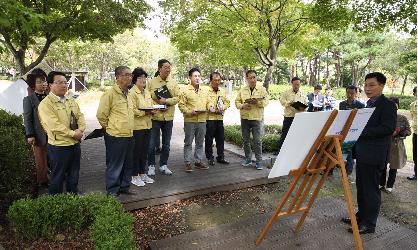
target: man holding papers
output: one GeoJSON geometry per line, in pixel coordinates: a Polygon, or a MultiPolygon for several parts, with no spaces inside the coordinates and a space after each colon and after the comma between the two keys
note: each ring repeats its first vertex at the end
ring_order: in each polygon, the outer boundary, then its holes
{"type": "Polygon", "coordinates": [[[167,109],[153,115],[152,121],[151,138],[149,147],[148,164],[148,175],[155,175],[155,148],[160,136],[160,129],[162,134],[162,145],[159,163],[159,169],[162,174],[171,175],[172,171],[168,168],[167,163],[169,156],[175,107],[179,100],[178,98],[180,91],[178,84],[170,77],[171,69],[171,63],[165,59],[158,60],[158,75],[150,81],[147,87],[155,104],[166,105],[167,109]]]}
{"type": "Polygon", "coordinates": [[[237,95],[235,102],[236,107],[240,110],[241,122],[241,129],[244,145],[245,160],[243,164],[244,167],[248,167],[252,166],[252,153],[250,143],[250,133],[252,133],[255,147],[256,167],[257,170],[263,170],[262,157],[262,143],[261,139],[262,123],[264,112],[264,107],[266,107],[268,103],[268,95],[266,89],[262,86],[257,84],[257,78],[255,70],[247,70],[246,75],[247,85],[241,88],[237,95]]]}
{"type": "Polygon", "coordinates": [[[278,149],[277,154],[279,153],[292,123],[296,113],[305,111],[307,107],[308,100],[305,93],[300,90],[300,80],[297,76],[291,79],[292,89],[287,91],[282,94],[279,100],[284,108],[284,116],[281,136],[278,143],[278,149]]]}
{"type": "Polygon", "coordinates": [[[203,144],[206,131],[206,123],[207,115],[206,111],[207,103],[207,97],[208,93],[199,84],[201,80],[200,75],[200,71],[196,68],[192,68],[189,73],[190,84],[183,89],[179,99],[179,108],[184,116],[184,130],[185,134],[184,145],[185,172],[193,172],[192,163],[193,160],[192,147],[193,140],[195,140],[194,164],[197,169],[208,169],[208,167],[202,162],[204,157],[203,144]]]}

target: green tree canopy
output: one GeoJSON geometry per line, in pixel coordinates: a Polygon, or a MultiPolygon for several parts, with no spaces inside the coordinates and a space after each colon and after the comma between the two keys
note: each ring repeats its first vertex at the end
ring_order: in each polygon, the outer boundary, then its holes
{"type": "Polygon", "coordinates": [[[2,0],[0,6],[0,42],[8,49],[15,59],[19,68],[21,74],[24,74],[41,62],[45,56],[52,43],[60,39],[64,41],[68,41],[77,38],[84,40],[90,40],[111,41],[114,35],[142,25],[145,17],[150,8],[143,0],[75,0],[71,1],[63,0],[46,0],[42,1],[28,0],[2,0]],[[44,38],[44,43],[39,52],[39,56],[32,61],[24,59],[28,51],[38,38],[44,38]]]}

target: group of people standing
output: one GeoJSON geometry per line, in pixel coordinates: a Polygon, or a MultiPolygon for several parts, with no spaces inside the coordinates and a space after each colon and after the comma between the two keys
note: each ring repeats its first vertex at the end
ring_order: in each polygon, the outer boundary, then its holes
{"type": "MultiPolygon", "coordinates": [[[[138,186],[155,183],[151,176],[156,175],[156,148],[161,141],[161,149],[158,167],[160,174],[170,175],[174,172],[168,166],[175,108],[177,104],[184,117],[184,170],[189,173],[196,169],[205,170],[216,163],[229,164],[224,153],[224,133],[223,116],[230,103],[221,84],[221,76],[219,72],[212,72],[209,77],[210,81],[209,86],[203,86],[199,69],[193,68],[188,72],[190,84],[181,89],[171,76],[171,62],[162,58],[158,63],[158,70],[154,78],[147,83],[148,74],[141,68],[131,69],[126,66],[120,66],[115,69],[115,84],[101,96],[96,116],[104,136],[106,151],[106,193],[116,196],[120,194],[134,194],[130,189],[131,184],[138,186]],[[216,143],[216,159],[213,150],[213,142],[214,138],[216,143]],[[191,152],[193,140],[195,144],[195,153],[191,152]],[[208,166],[204,161],[205,156],[208,166]]],[[[24,99],[24,115],[26,134],[29,143],[33,145],[37,168],[38,184],[47,186],[49,177],[49,194],[63,193],[64,182],[67,192],[78,193],[78,177],[81,157],[80,144],[86,128],[85,120],[78,105],[71,96],[66,95],[68,88],[65,74],[54,70],[47,75],[37,69],[27,76],[27,82],[33,93],[24,99]],[[48,163],[52,173],[47,177],[48,163]]],[[[252,133],[255,143],[256,169],[263,170],[261,137],[263,110],[268,103],[268,97],[266,89],[257,83],[256,72],[250,69],[246,74],[248,85],[240,90],[235,103],[241,114],[242,129],[246,158],[242,166],[252,166],[252,152],[250,144],[250,134],[252,133]]]]}
{"type": "MultiPolygon", "coordinates": [[[[162,58],[158,63],[158,71],[155,77],[147,83],[148,74],[141,68],[131,69],[125,66],[120,66],[115,69],[116,84],[101,96],[96,116],[102,128],[106,149],[106,190],[109,195],[134,194],[130,189],[131,184],[142,186],[153,183],[151,176],[156,174],[155,150],[161,138],[161,151],[159,159],[159,173],[171,176],[173,172],[168,165],[175,107],[177,103],[184,117],[184,171],[190,173],[196,169],[205,170],[214,165],[213,138],[216,142],[217,153],[216,162],[223,164],[229,164],[224,155],[224,132],[223,117],[226,109],[230,106],[230,102],[220,84],[221,76],[219,72],[212,72],[209,77],[210,81],[209,86],[202,86],[200,70],[196,68],[190,69],[188,73],[190,84],[181,89],[171,76],[171,62],[162,58]],[[193,140],[195,144],[195,153],[191,152],[193,140]],[[204,163],[205,156],[209,167],[204,163]]],[[[347,169],[350,175],[353,168],[353,159],[356,159],[356,177],[358,209],[357,217],[360,225],[360,233],[374,233],[380,205],[380,195],[379,184],[391,193],[397,169],[404,166],[406,160],[403,139],[411,133],[407,118],[395,112],[399,106],[399,99],[388,99],[382,94],[387,78],[378,71],[365,76],[365,93],[369,99],[366,104],[357,100],[358,90],[356,86],[347,86],[346,91],[347,100],[342,101],[339,105],[340,110],[369,107],[374,107],[375,110],[352,151],[347,156],[347,169]],[[385,177],[387,163],[390,163],[389,180],[385,177]]],[[[66,94],[68,90],[66,75],[61,72],[53,71],[46,75],[43,71],[35,70],[26,79],[33,93],[24,99],[24,118],[27,140],[33,147],[37,169],[37,180],[40,185],[48,184],[47,169],[48,158],[51,171],[48,191],[51,195],[63,192],[64,179],[67,192],[78,193],[78,178],[80,166],[80,142],[86,128],[85,119],[74,99],[66,94]]],[[[261,142],[264,110],[269,101],[266,89],[257,83],[257,72],[249,69],[246,73],[247,84],[238,91],[235,101],[236,108],[240,110],[241,126],[245,154],[244,167],[253,167],[252,152],[255,151],[255,169],[263,170],[261,142]],[[254,148],[251,150],[251,134],[254,141],[254,148]]],[[[314,86],[314,93],[307,95],[300,90],[300,79],[295,77],[291,80],[292,88],[282,94],[279,100],[284,107],[284,116],[282,132],[278,147],[280,149],[296,113],[307,111],[331,110],[337,106],[331,89],[327,89],[325,97],[319,96],[320,86],[314,86]],[[304,103],[306,107],[295,108],[294,102],[304,103]],[[322,109],[318,103],[323,103],[322,109]]],[[[414,121],[413,130],[416,141],[416,102],[411,103],[411,111],[414,121]]],[[[414,151],[415,175],[409,179],[416,180],[416,142],[414,140],[414,151]]],[[[349,218],[343,218],[343,222],[350,223],[349,218]]]]}

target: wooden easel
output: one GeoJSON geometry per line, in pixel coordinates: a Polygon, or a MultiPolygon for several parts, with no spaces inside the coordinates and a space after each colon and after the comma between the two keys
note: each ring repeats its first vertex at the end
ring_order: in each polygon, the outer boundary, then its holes
{"type": "Polygon", "coordinates": [[[268,222],[264,227],[256,242],[256,246],[260,245],[273,224],[277,219],[294,214],[299,212],[303,212],[294,232],[298,233],[329,173],[336,165],[340,166],[342,177],[341,179],[344,191],[345,198],[348,206],[348,211],[351,221],[356,249],[361,250],[363,249],[361,238],[359,233],[346,171],[341,148],[341,144],[345,139],[357,112],[357,108],[351,111],[340,135],[326,136],[327,132],[339,112],[335,109],[331,114],[304,160],[299,168],[289,172],[289,176],[293,176],[294,180],[285,194],[276,210],[268,222]],[[318,177],[320,178],[314,191],[308,201],[306,206],[302,207],[318,177]],[[291,200],[289,198],[295,189],[300,180],[302,180],[296,192],[291,200]],[[288,201],[291,201],[287,209],[283,208],[288,201]]]}

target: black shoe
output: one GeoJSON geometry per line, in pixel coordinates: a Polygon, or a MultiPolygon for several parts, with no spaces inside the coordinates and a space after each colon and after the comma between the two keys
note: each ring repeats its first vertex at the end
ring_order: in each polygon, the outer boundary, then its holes
{"type": "Polygon", "coordinates": [[[128,190],[122,190],[124,191],[119,191],[118,194],[129,195],[135,195],[138,193],[128,190]]]}
{"type": "MultiPolygon", "coordinates": [[[[351,221],[350,217],[345,217],[341,219],[341,223],[342,221],[343,223],[351,225],[351,221]]],[[[356,218],[358,225],[360,222],[360,220],[357,216],[356,218]]]]}
{"type": "Polygon", "coordinates": [[[117,197],[119,196],[119,193],[114,193],[108,192],[107,194],[108,196],[117,197]]]}
{"type": "Polygon", "coordinates": [[[407,177],[408,180],[417,180],[417,178],[414,174],[413,176],[407,177]]]}
{"type": "MultiPolygon", "coordinates": [[[[375,228],[372,227],[368,227],[364,225],[360,225],[358,229],[359,229],[359,233],[362,234],[376,233],[375,232],[375,228]]],[[[348,232],[353,233],[353,231],[351,227],[350,229],[349,227],[348,232]]]]}
{"type": "Polygon", "coordinates": [[[227,164],[231,163],[223,158],[219,159],[217,159],[217,162],[223,164],[227,164]]]}
{"type": "Polygon", "coordinates": [[[214,159],[210,159],[209,158],[208,163],[210,166],[214,166],[215,164],[215,163],[214,159]]]}

